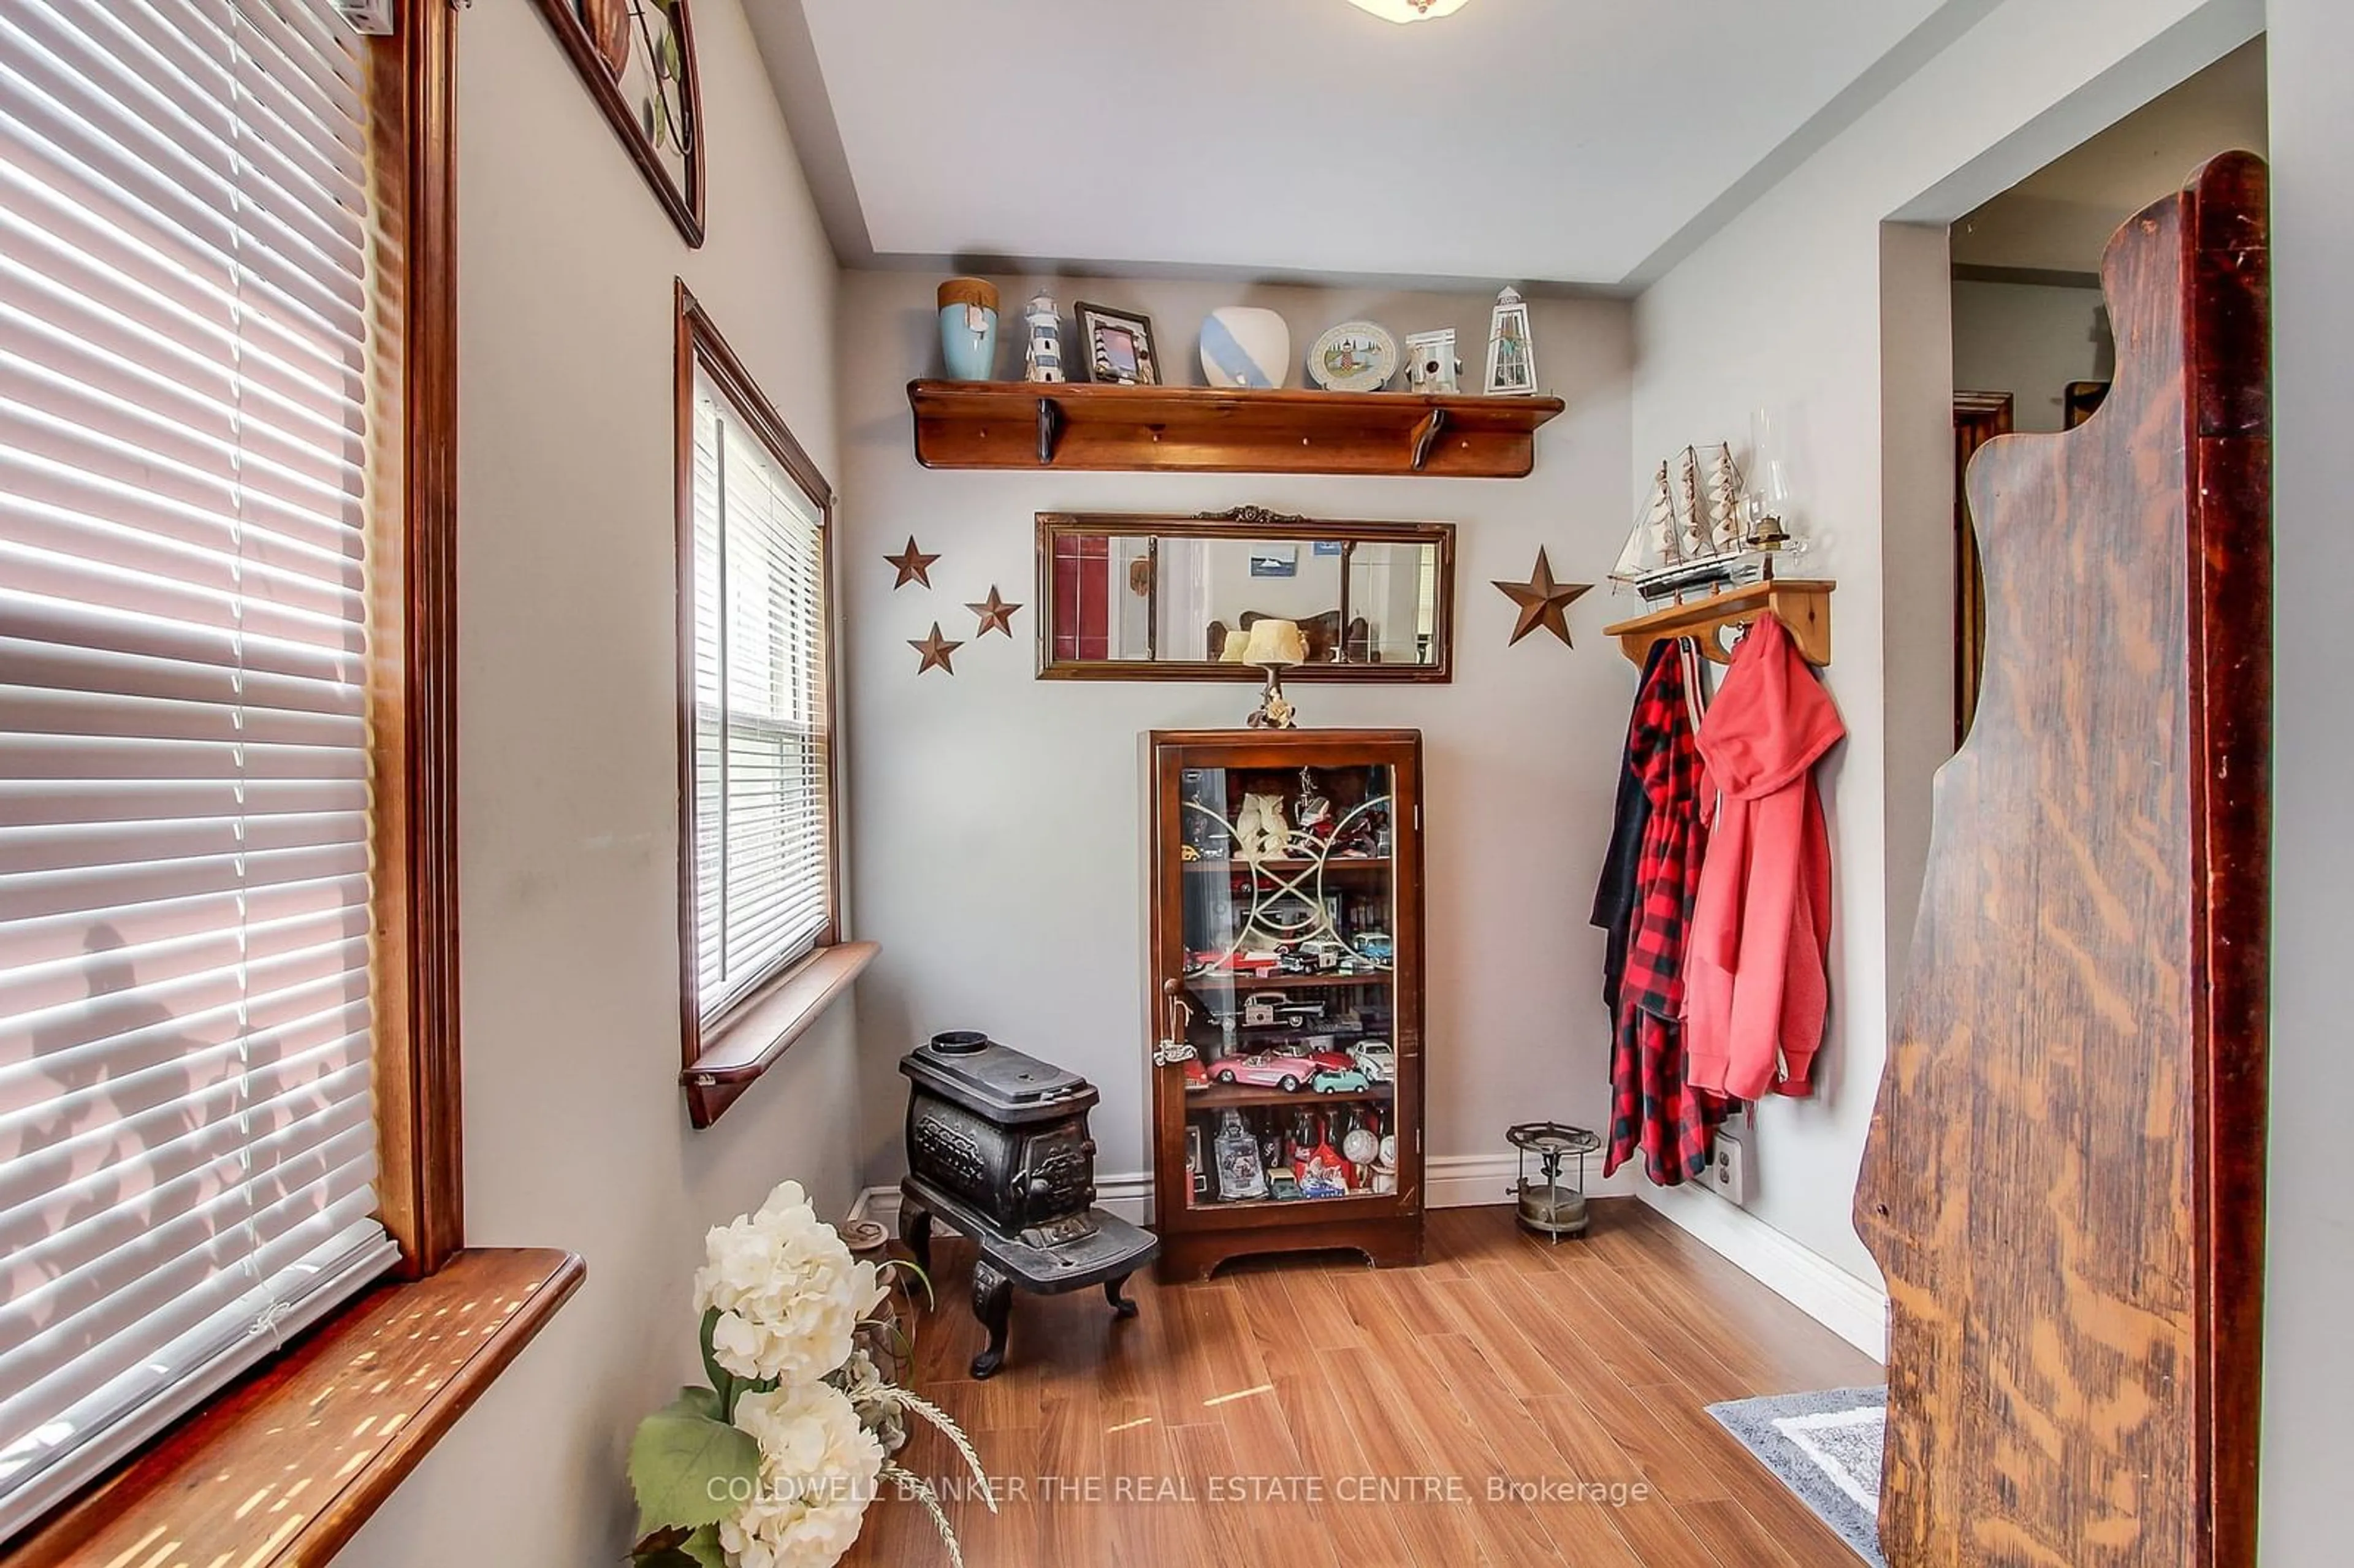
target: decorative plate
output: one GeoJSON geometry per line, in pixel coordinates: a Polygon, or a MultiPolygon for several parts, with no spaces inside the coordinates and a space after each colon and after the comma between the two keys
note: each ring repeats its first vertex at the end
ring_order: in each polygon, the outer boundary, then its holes
{"type": "Polygon", "coordinates": [[[1329,390],[1350,392],[1379,391],[1395,373],[1401,361],[1396,341],[1388,331],[1374,323],[1361,320],[1343,323],[1327,331],[1317,341],[1308,357],[1308,373],[1318,385],[1329,390]]]}

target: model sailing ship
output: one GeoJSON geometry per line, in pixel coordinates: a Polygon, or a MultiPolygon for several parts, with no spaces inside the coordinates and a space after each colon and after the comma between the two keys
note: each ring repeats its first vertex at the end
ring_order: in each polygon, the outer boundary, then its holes
{"type": "Polygon", "coordinates": [[[1744,585],[1771,577],[1775,555],[1792,546],[1778,519],[1752,505],[1728,444],[1704,449],[1686,447],[1676,460],[1661,463],[1644,507],[1610,576],[1612,582],[1635,588],[1648,602],[1679,596],[1690,590],[1744,585]]]}

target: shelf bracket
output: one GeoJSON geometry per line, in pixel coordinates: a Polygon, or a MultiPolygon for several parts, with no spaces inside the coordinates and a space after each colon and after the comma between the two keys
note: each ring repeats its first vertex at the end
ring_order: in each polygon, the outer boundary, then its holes
{"type": "Polygon", "coordinates": [[[1052,465],[1065,421],[1065,417],[1059,405],[1053,397],[1042,396],[1039,399],[1037,418],[1039,463],[1043,466],[1052,465]]]}
{"type": "Polygon", "coordinates": [[[1412,431],[1410,464],[1413,471],[1419,472],[1424,469],[1428,451],[1447,424],[1447,409],[1434,407],[1412,431]]]}

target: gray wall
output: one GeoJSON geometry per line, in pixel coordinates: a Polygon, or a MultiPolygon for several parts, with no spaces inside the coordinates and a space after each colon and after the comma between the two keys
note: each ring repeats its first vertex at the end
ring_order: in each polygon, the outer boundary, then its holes
{"type": "Polygon", "coordinates": [[[2262,1557],[2266,1568],[2333,1568],[2348,1560],[2347,1477],[2354,1471],[2354,1428],[2346,1418],[2354,1376],[2349,1304],[2354,1302],[2354,1245],[2338,1150],[2354,1088],[2354,1047],[2348,1032],[2349,890],[2354,887],[2354,834],[2348,832],[2344,781],[2354,762],[2354,715],[2342,675],[2354,655],[2349,583],[2354,583],[2354,538],[2347,497],[2354,494],[2354,446],[2347,433],[2354,330],[2346,260],[2353,252],[2354,96],[2346,80],[2354,60],[2354,9],[2340,0],[2272,0],[2271,86],[2274,167],[2276,664],[2272,1143],[2262,1557]]]}
{"type": "MultiPolygon", "coordinates": [[[[2099,289],[1958,281],[1952,285],[1953,385],[1956,390],[2012,393],[2015,429],[2021,432],[2064,429],[2064,391],[2070,381],[2109,379],[2114,368],[2114,348],[2099,289]]],[[[2120,224],[2131,212],[2119,212],[2120,224]]]]}
{"type": "Polygon", "coordinates": [[[801,1177],[832,1215],[852,1202],[855,1064],[847,1007],[808,1035],[709,1132],[688,1128],[678,1075],[672,281],[683,273],[821,467],[835,471],[834,408],[829,376],[836,274],[737,0],[695,0],[711,164],[708,243],[687,250],[527,0],[490,0],[461,14],[461,831],[468,1239],[475,1245],[559,1245],[586,1255],[588,1281],[338,1559],[357,1568],[472,1561],[569,1568],[620,1560],[635,1524],[623,1465],[635,1422],[671,1398],[698,1365],[688,1289],[705,1227],[752,1206],[777,1180],[801,1177]]]}
{"type": "MultiPolygon", "coordinates": [[[[855,733],[853,869],[862,927],[884,950],[860,987],[868,1181],[896,1178],[903,1096],[895,1058],[934,1030],[978,1027],[1089,1075],[1105,1097],[1094,1121],[1105,1181],[1133,1181],[1146,1171],[1144,902],[1140,736],[1150,728],[1236,726],[1255,702],[1245,684],[1043,683],[1034,679],[1034,514],[1041,511],[1192,513],[1248,503],[1315,516],[1458,523],[1456,681],[1449,686],[1297,685],[1303,724],[1419,726],[1427,746],[1429,1143],[1435,1178],[1449,1159],[1509,1157],[1505,1128],[1536,1115],[1599,1126],[1606,1116],[1608,1026],[1598,999],[1601,938],[1585,923],[1607,826],[1636,671],[1598,631],[1629,604],[1597,589],[1571,609],[1575,651],[1541,633],[1508,649],[1513,609],[1490,580],[1526,578],[1541,544],[1564,579],[1602,580],[1627,535],[1628,309],[1619,302],[1537,301],[1533,315],[1540,376],[1570,408],[1540,433],[1534,477],[1521,481],[929,471],[915,463],[906,381],[934,370],[938,355],[933,276],[881,272],[845,277],[840,343],[845,505],[843,587],[855,733]],[[970,602],[994,586],[1024,605],[1013,639],[967,641],[951,677],[917,672],[908,643],[938,620],[948,636],[971,638],[970,602]],[[898,588],[882,558],[911,535],[939,555],[931,589],[898,588]]],[[[1454,324],[1476,377],[1492,296],[1402,294],[1156,281],[1065,279],[1055,292],[1150,314],[1171,378],[1198,382],[1195,329],[1213,307],[1248,302],[1283,311],[1301,352],[1327,326],[1362,313],[1404,333],[1454,324]]],[[[1026,300],[1038,280],[1001,279],[1005,301],[1026,300]]],[[[1490,1165],[1478,1195],[1500,1201],[1506,1183],[1490,1165]]]]}

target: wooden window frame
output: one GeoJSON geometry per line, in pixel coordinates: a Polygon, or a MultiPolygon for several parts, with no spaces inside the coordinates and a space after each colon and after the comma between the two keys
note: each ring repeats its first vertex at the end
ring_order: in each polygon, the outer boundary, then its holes
{"type": "Polygon", "coordinates": [[[374,673],[377,779],[376,1073],[381,1217],[402,1253],[401,1277],[420,1280],[445,1266],[463,1246],[462,1116],[459,1012],[460,927],[457,810],[457,561],[458,331],[455,137],[456,7],[439,0],[418,0],[404,8],[399,37],[370,41],[370,182],[379,199],[378,243],[398,282],[399,354],[374,390],[397,402],[400,418],[377,422],[399,447],[376,453],[380,471],[397,477],[401,515],[378,524],[374,610],[384,634],[374,673]]]}
{"type": "Polygon", "coordinates": [[[822,1014],[875,955],[875,944],[842,941],[840,774],[836,698],[839,688],[839,628],[834,592],[834,494],[830,485],[683,279],[675,281],[674,432],[677,632],[681,1079],[694,1128],[708,1128],[822,1014]],[[698,369],[708,376],[821,514],[820,598],[824,616],[825,857],[826,917],[813,951],[785,961],[712,1018],[703,1017],[698,992],[695,782],[695,388],[698,369]]]}
{"type": "Polygon", "coordinates": [[[388,281],[376,308],[400,344],[372,366],[371,398],[387,410],[371,459],[383,493],[401,500],[376,520],[370,589],[376,665],[370,672],[376,798],[373,983],[380,1219],[402,1253],[387,1281],[362,1292],[41,1521],[0,1546],[10,1568],[62,1568],[88,1562],[144,1561],[158,1539],[174,1542],[174,1559],[274,1568],[325,1561],[347,1542],[582,1283],[583,1261],[562,1249],[464,1247],[459,1000],[457,781],[457,334],[455,107],[456,5],[450,0],[410,0],[397,37],[368,41],[369,180],[377,200],[372,236],[388,281]],[[391,1372],[386,1378],[354,1378],[360,1361],[391,1372]],[[246,1515],[275,1491],[276,1506],[246,1515]]]}

